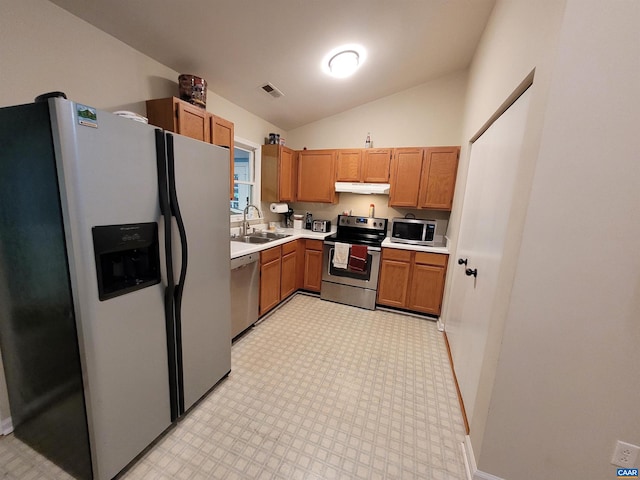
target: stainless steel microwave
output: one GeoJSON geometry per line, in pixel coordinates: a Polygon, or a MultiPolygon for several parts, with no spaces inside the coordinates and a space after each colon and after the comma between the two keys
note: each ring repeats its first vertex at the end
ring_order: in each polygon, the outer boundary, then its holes
{"type": "Polygon", "coordinates": [[[437,220],[429,220],[405,218],[398,217],[392,220],[391,235],[390,242],[429,246],[434,245],[437,220]]]}

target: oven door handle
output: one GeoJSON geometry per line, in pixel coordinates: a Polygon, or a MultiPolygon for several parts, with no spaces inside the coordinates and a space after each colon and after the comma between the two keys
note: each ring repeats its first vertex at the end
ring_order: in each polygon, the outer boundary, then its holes
{"type": "MultiPolygon", "coordinates": [[[[373,246],[368,246],[368,249],[369,251],[380,252],[382,248],[373,246]]],[[[335,243],[337,242],[330,241],[326,241],[325,239],[324,244],[324,245],[335,246],[335,243]]],[[[354,244],[350,244],[353,245],[360,245],[356,243],[354,244]]]]}

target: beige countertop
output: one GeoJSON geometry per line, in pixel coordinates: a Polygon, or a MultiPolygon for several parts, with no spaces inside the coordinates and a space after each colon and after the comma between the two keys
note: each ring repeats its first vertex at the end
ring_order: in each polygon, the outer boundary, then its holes
{"type": "MultiPolygon", "coordinates": [[[[261,244],[250,244],[239,242],[231,241],[231,259],[268,249],[298,239],[313,239],[322,240],[336,231],[334,230],[326,233],[316,232],[309,230],[303,230],[287,228],[285,229],[278,229],[279,233],[284,233],[291,236],[261,244]]],[[[391,242],[388,236],[382,243],[382,247],[441,254],[449,254],[449,249],[446,247],[431,247],[397,243],[391,242]]]]}
{"type": "Polygon", "coordinates": [[[231,241],[231,259],[268,249],[298,239],[312,239],[323,240],[327,236],[336,232],[334,231],[323,233],[304,229],[302,230],[290,228],[283,229],[278,229],[278,233],[284,233],[291,236],[261,244],[250,244],[239,242],[231,241]]]}
{"type": "Polygon", "coordinates": [[[398,249],[424,252],[442,254],[449,254],[449,248],[441,246],[437,247],[422,246],[407,244],[391,242],[390,237],[386,237],[382,244],[382,248],[394,248],[398,249]]]}

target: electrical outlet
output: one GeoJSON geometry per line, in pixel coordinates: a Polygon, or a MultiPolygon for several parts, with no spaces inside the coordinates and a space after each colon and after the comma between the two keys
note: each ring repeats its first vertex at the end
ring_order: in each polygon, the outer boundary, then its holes
{"type": "Polygon", "coordinates": [[[638,457],[640,451],[640,447],[635,445],[620,441],[617,441],[613,456],[611,462],[613,464],[622,467],[626,467],[628,468],[635,467],[638,457]]]}

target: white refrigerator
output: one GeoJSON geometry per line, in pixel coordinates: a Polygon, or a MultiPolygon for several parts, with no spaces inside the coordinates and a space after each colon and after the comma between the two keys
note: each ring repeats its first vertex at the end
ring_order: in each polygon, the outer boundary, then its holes
{"type": "Polygon", "coordinates": [[[78,478],[111,479],[231,371],[228,177],[230,151],[60,98],[52,98],[44,102],[0,109],[0,340],[15,435],[78,478]]]}

